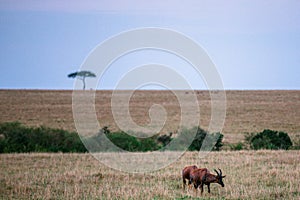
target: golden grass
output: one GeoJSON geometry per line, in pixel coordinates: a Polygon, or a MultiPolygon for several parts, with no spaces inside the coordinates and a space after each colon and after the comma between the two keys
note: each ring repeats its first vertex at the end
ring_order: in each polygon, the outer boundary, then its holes
{"type": "MultiPolygon", "coordinates": [[[[296,90],[284,91],[274,90],[272,91],[226,91],[227,99],[227,111],[226,118],[223,130],[225,143],[235,143],[244,139],[243,133],[248,132],[259,132],[265,129],[272,129],[286,132],[293,138],[299,137],[300,133],[300,91],[296,90]]],[[[75,131],[75,128],[72,111],[72,91],[38,90],[0,90],[0,122],[17,121],[34,126],[41,125],[75,131]]],[[[130,110],[133,120],[140,125],[144,125],[150,122],[148,110],[155,103],[164,106],[167,111],[167,119],[165,127],[162,129],[162,133],[166,133],[176,130],[179,124],[180,118],[180,108],[177,100],[173,93],[169,91],[136,91],[130,101],[130,110]]],[[[111,91],[97,91],[96,96],[96,110],[98,119],[103,126],[108,126],[112,130],[118,129],[111,112],[111,91]]],[[[207,129],[209,124],[211,108],[209,92],[205,91],[195,91],[199,102],[201,127],[207,129]]],[[[188,93],[193,91],[180,91],[184,93],[188,93]]]]}
{"type": "MultiPolygon", "coordinates": [[[[212,184],[211,189],[211,194],[207,194],[206,186],[203,198],[208,199],[300,199],[300,151],[245,151],[231,152],[223,151],[210,153],[207,157],[200,159],[197,153],[188,152],[176,162],[164,169],[155,172],[139,174],[131,174],[110,169],[97,161],[89,154],[0,154],[0,199],[191,199],[196,198],[194,191],[182,191],[181,169],[187,165],[196,164],[201,167],[206,167],[211,170],[220,167],[227,176],[224,180],[225,188],[212,184]]],[[[227,114],[223,131],[225,143],[233,143],[243,140],[243,132],[257,132],[267,128],[286,132],[295,140],[300,141],[300,90],[294,91],[227,91],[227,114]]],[[[0,90],[0,122],[19,121],[27,125],[37,126],[41,125],[75,131],[72,109],[72,91],[20,90],[0,90]]],[[[155,103],[163,105],[167,111],[168,117],[163,133],[176,130],[180,119],[180,110],[178,102],[173,94],[167,91],[137,91],[131,99],[130,104],[130,111],[134,121],[141,125],[149,123],[150,119],[148,113],[149,108],[155,103]]],[[[96,106],[97,116],[101,124],[108,126],[113,130],[118,130],[113,119],[110,106],[111,91],[96,91],[96,106]]],[[[196,91],[199,102],[202,128],[207,129],[209,124],[211,107],[209,93],[205,91],[196,91]]],[[[103,158],[114,154],[103,153],[103,158]]],[[[166,156],[162,153],[162,159],[166,156]]],[[[192,91],[181,91],[185,93],[192,91]]]]}
{"type": "Polygon", "coordinates": [[[207,187],[204,188],[204,199],[300,199],[300,151],[251,151],[229,152],[224,151],[222,152],[210,152],[207,157],[200,159],[196,152],[188,152],[177,161],[167,168],[155,172],[139,174],[131,174],[118,171],[109,168],[100,163],[89,154],[0,154],[0,199],[189,199],[196,198],[194,191],[190,190],[182,191],[181,169],[187,165],[196,164],[201,167],[206,167],[213,171],[213,168],[221,168],[226,177],[224,180],[225,187],[223,188],[215,184],[211,184],[211,194],[207,194],[207,187]]]}

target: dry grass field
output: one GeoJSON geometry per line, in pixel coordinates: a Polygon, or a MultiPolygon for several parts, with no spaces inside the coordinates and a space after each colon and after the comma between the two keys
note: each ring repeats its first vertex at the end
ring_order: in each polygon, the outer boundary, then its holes
{"type": "MultiPolygon", "coordinates": [[[[225,143],[236,143],[244,139],[243,133],[250,132],[259,132],[265,129],[270,129],[284,131],[288,133],[292,139],[300,138],[300,90],[280,91],[275,90],[273,91],[226,91],[227,104],[226,119],[222,133],[225,135],[224,140],[225,143]]],[[[72,111],[72,91],[40,90],[0,90],[0,122],[15,121],[19,121],[25,124],[34,126],[41,125],[75,131],[75,128],[72,111]]],[[[167,112],[167,120],[161,133],[166,133],[176,130],[179,125],[180,119],[180,107],[175,95],[169,91],[136,91],[130,101],[130,112],[133,119],[138,125],[144,125],[150,122],[148,110],[154,103],[164,106],[167,112]]],[[[98,119],[103,126],[108,126],[112,131],[117,129],[111,110],[111,91],[97,91],[95,100],[96,104],[96,110],[98,119]]],[[[206,91],[195,91],[199,102],[200,114],[200,127],[207,129],[210,121],[211,113],[210,93],[206,91]]],[[[185,94],[193,91],[180,91],[185,94]]]]}
{"type": "Polygon", "coordinates": [[[169,167],[155,172],[140,174],[129,174],[111,169],[101,164],[89,154],[4,154],[0,155],[0,199],[193,199],[197,197],[193,190],[182,190],[181,170],[184,166],[192,164],[208,168],[212,171],[217,167],[221,168],[226,177],[224,179],[225,187],[223,188],[216,184],[211,184],[211,193],[207,194],[207,187],[204,188],[204,194],[201,196],[199,191],[197,195],[204,199],[300,199],[300,158],[299,151],[247,151],[231,152],[224,151],[220,152],[212,152],[205,158],[199,159],[198,154],[189,152],[187,153],[169,167]]]}
{"type": "MultiPolygon", "coordinates": [[[[232,151],[210,152],[206,158],[199,158],[197,152],[188,152],[174,163],[166,168],[155,172],[136,174],[117,171],[105,166],[89,154],[51,154],[47,153],[19,154],[0,154],[0,199],[193,199],[197,198],[193,190],[182,191],[181,171],[184,166],[193,164],[211,169],[220,168],[226,176],[224,180],[225,188],[215,184],[211,185],[211,194],[207,193],[206,186],[202,198],[207,199],[300,199],[300,151],[232,151]]],[[[257,132],[267,128],[287,132],[294,141],[300,139],[300,91],[227,91],[227,112],[223,131],[225,143],[235,143],[243,140],[245,132],[257,132]]],[[[72,110],[72,91],[20,90],[0,90],[0,122],[19,121],[30,126],[45,126],[75,131],[72,110]]],[[[162,133],[176,130],[180,119],[180,109],[177,99],[171,92],[163,91],[136,91],[130,101],[130,110],[133,120],[140,125],[144,125],[150,122],[148,111],[152,104],[160,104],[166,109],[168,118],[162,133]]],[[[97,91],[95,100],[97,116],[101,124],[108,126],[112,130],[117,130],[111,111],[111,91],[97,91]]],[[[209,92],[205,91],[195,91],[199,102],[201,127],[207,129],[209,124],[211,108],[209,92]]],[[[114,153],[102,153],[100,157],[114,156],[114,153]]],[[[166,154],[161,153],[162,161],[167,155],[175,152],[166,152],[166,154]]],[[[192,91],[180,91],[185,94],[192,91]]],[[[144,155],[140,153],[142,160],[144,155]]]]}

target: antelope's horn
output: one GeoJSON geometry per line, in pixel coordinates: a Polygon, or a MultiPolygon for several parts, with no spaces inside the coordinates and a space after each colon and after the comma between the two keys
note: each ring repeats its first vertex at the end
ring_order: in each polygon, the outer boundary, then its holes
{"type": "Polygon", "coordinates": [[[220,176],[222,176],[222,172],[220,168],[218,168],[220,172],[220,176]]]}
{"type": "Polygon", "coordinates": [[[216,169],[213,170],[217,173],[218,176],[220,176],[220,175],[216,169]]]}

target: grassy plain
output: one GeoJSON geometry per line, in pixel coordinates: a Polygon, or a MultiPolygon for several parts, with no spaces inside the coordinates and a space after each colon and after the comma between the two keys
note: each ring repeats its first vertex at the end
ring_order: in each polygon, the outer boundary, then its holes
{"type": "MultiPolygon", "coordinates": [[[[197,197],[193,190],[182,190],[181,170],[185,165],[196,164],[202,167],[208,167],[212,172],[214,168],[221,168],[226,177],[224,179],[225,187],[223,188],[216,184],[211,184],[211,193],[207,194],[207,189],[205,186],[202,198],[207,199],[300,199],[300,158],[299,151],[263,151],[231,151],[211,152],[207,157],[200,159],[197,153],[193,152],[188,152],[174,163],[168,167],[155,172],[138,174],[133,174],[116,171],[101,164],[89,154],[0,154],[0,199],[193,199],[197,197]]],[[[200,191],[197,196],[200,197],[200,191]]]]}
{"type": "MultiPolygon", "coordinates": [[[[269,90],[267,91],[226,91],[227,103],[226,119],[222,133],[225,135],[224,140],[225,143],[236,143],[244,139],[243,133],[250,132],[259,132],[265,129],[272,129],[287,132],[294,141],[297,137],[300,141],[300,90],[269,90]]],[[[37,126],[42,125],[55,128],[60,128],[68,130],[75,131],[75,128],[72,111],[72,91],[46,90],[0,90],[0,122],[15,121],[19,121],[27,125],[37,126]]],[[[180,107],[175,95],[170,91],[136,91],[130,100],[129,109],[134,122],[140,125],[145,125],[150,122],[149,113],[149,108],[154,104],[158,104],[163,106],[167,112],[167,120],[161,133],[166,133],[176,130],[179,125],[181,115],[180,107]]],[[[112,130],[118,129],[113,117],[111,109],[111,91],[96,91],[95,106],[98,119],[103,126],[107,126],[112,130]]],[[[209,125],[211,114],[211,109],[210,96],[208,91],[195,91],[198,99],[200,111],[200,126],[206,130],[209,125]]],[[[180,91],[184,94],[189,93],[193,91],[180,91]]],[[[129,92],[124,90],[124,94],[129,92]]]]}
{"type": "MultiPolygon", "coordinates": [[[[221,168],[226,175],[224,189],[214,183],[211,187],[211,194],[207,194],[207,188],[202,197],[206,199],[300,199],[300,151],[267,151],[231,151],[211,152],[207,157],[200,159],[196,152],[188,152],[174,163],[168,167],[155,172],[139,174],[132,174],[114,170],[100,163],[89,154],[50,154],[46,153],[38,154],[0,154],[0,199],[192,199],[196,198],[195,193],[191,190],[182,191],[181,171],[184,166],[193,164],[213,170],[213,168],[221,168]]],[[[225,143],[235,143],[243,140],[243,132],[257,132],[267,128],[287,132],[294,141],[299,140],[300,136],[300,90],[295,91],[226,91],[227,99],[227,112],[223,131],[225,143]]],[[[30,126],[45,126],[75,131],[72,109],[72,91],[22,90],[0,90],[0,122],[19,121],[30,126]]],[[[148,111],[153,104],[160,104],[166,109],[168,118],[162,133],[176,130],[180,120],[180,109],[177,99],[171,92],[163,91],[136,91],[130,101],[130,110],[133,120],[140,125],[144,125],[150,122],[148,111]]],[[[112,130],[117,130],[111,111],[111,91],[97,91],[95,100],[97,116],[101,124],[107,126],[112,130]]],[[[209,124],[211,108],[210,97],[208,91],[195,91],[199,102],[201,127],[207,129],[209,124]]],[[[116,156],[105,153],[102,157],[116,156]]],[[[185,94],[192,91],[180,91],[185,94]]],[[[167,155],[161,154],[163,160],[167,155]]]]}

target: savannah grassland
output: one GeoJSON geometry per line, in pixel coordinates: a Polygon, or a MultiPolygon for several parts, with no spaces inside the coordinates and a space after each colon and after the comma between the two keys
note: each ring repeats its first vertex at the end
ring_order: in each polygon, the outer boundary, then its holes
{"type": "MultiPolygon", "coordinates": [[[[114,170],[100,163],[89,154],[61,154],[43,153],[21,154],[0,154],[0,199],[7,199],[192,199],[196,197],[194,190],[182,191],[181,170],[186,165],[195,164],[201,167],[208,167],[211,171],[215,168],[221,168],[226,177],[224,181],[226,187],[222,188],[214,183],[211,187],[211,194],[207,193],[207,187],[202,197],[209,199],[300,199],[300,150],[278,151],[230,151],[224,150],[220,152],[211,152],[207,157],[199,159],[197,152],[187,152],[178,160],[169,167],[155,172],[140,174],[130,174],[114,170]]],[[[300,91],[227,91],[227,112],[223,131],[225,147],[243,140],[245,132],[258,132],[268,128],[288,132],[294,143],[299,142],[300,128],[300,91]]],[[[75,131],[72,113],[72,91],[10,90],[0,90],[0,122],[18,121],[30,126],[37,126],[41,125],[75,131]]],[[[147,111],[153,103],[163,105],[168,112],[168,119],[161,133],[167,133],[177,129],[180,118],[180,108],[175,96],[171,92],[161,91],[139,91],[134,93],[130,103],[130,110],[133,120],[141,125],[151,122],[147,111]]],[[[97,91],[95,100],[97,116],[101,124],[108,127],[112,130],[118,130],[113,120],[110,105],[111,91],[97,91]]],[[[196,91],[199,102],[201,127],[207,129],[209,124],[211,107],[209,93],[204,91],[196,91]]],[[[192,91],[181,91],[184,93],[192,91]]]]}
{"type": "MultiPolygon", "coordinates": [[[[182,190],[181,170],[185,165],[196,164],[199,166],[204,166],[212,170],[213,168],[220,167],[226,175],[224,179],[225,187],[223,188],[215,184],[211,184],[211,193],[207,194],[207,188],[205,187],[203,197],[206,199],[299,199],[300,195],[300,159],[299,152],[295,151],[236,151],[228,152],[223,151],[219,152],[213,152],[203,159],[199,159],[198,154],[194,152],[188,152],[176,162],[164,169],[155,172],[142,174],[130,174],[114,170],[102,165],[89,154],[6,154],[0,156],[0,198],[5,199],[193,199],[197,197],[193,189],[184,191],[182,190]]],[[[200,197],[200,192],[197,193],[198,197],[200,197]]]]}

